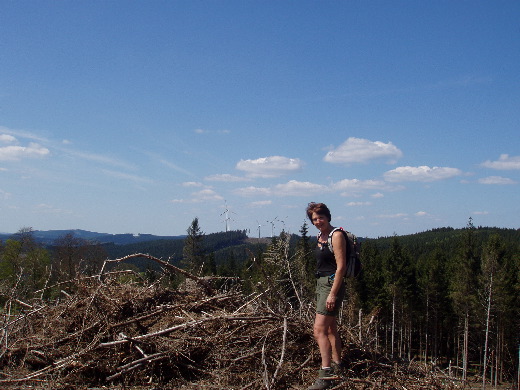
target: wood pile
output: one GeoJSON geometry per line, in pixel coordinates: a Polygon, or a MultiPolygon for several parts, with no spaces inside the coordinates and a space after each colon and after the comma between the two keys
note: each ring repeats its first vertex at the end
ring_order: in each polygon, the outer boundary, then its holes
{"type": "MultiPolygon", "coordinates": [[[[9,296],[2,312],[0,334],[0,389],[6,389],[176,389],[304,389],[314,381],[319,363],[319,354],[312,335],[312,316],[292,309],[289,305],[268,300],[266,290],[244,295],[236,283],[234,288],[218,289],[208,280],[183,273],[189,282],[181,288],[167,289],[160,280],[153,283],[121,281],[122,273],[106,272],[95,277],[77,279],[62,285],[61,295],[52,301],[40,299],[24,303],[9,296]]],[[[439,372],[435,373],[417,364],[392,361],[376,354],[355,343],[356,330],[341,325],[341,333],[348,337],[345,355],[349,376],[336,384],[333,389],[456,389],[456,382],[439,372]]]]}

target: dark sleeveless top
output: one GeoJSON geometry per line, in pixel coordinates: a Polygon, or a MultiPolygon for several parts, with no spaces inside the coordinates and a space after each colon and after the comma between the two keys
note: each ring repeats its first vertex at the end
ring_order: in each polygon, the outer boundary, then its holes
{"type": "Polygon", "coordinates": [[[318,242],[315,251],[315,255],[317,263],[317,272],[331,274],[335,273],[337,266],[336,261],[334,255],[330,250],[328,243],[322,243],[318,242]]]}

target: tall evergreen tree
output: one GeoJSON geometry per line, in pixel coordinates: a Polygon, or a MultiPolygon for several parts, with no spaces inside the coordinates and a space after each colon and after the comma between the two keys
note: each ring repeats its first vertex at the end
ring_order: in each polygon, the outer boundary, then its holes
{"type": "MultiPolygon", "coordinates": [[[[391,353],[394,357],[396,344],[395,336],[398,330],[402,336],[406,330],[410,330],[410,300],[413,295],[413,290],[414,285],[413,276],[413,272],[409,255],[403,247],[396,236],[394,236],[391,243],[391,247],[386,251],[384,258],[384,265],[385,287],[390,298],[392,310],[391,329],[391,353]]],[[[399,344],[399,354],[403,352],[402,338],[399,344]]]]}
{"type": "Polygon", "coordinates": [[[187,230],[187,236],[184,242],[183,253],[183,263],[188,271],[198,275],[203,273],[203,268],[205,256],[203,242],[204,234],[199,225],[199,221],[196,216],[187,230]]]}
{"type": "Polygon", "coordinates": [[[439,349],[441,345],[439,338],[441,333],[442,318],[449,316],[446,308],[448,307],[447,296],[447,286],[445,270],[446,261],[446,253],[442,250],[440,246],[436,246],[434,250],[418,258],[416,270],[417,274],[417,281],[423,312],[424,333],[423,337],[424,353],[425,362],[430,354],[433,360],[439,357],[439,349]]]}
{"type": "Polygon", "coordinates": [[[297,244],[295,258],[296,267],[295,272],[297,272],[299,280],[301,281],[300,286],[300,290],[301,296],[310,299],[314,296],[315,276],[316,267],[314,254],[311,245],[311,240],[308,234],[308,226],[306,220],[299,231],[301,235],[297,244]]]}
{"type": "Polygon", "coordinates": [[[454,305],[455,311],[463,324],[462,334],[463,342],[461,354],[462,360],[462,377],[464,381],[467,377],[469,350],[470,324],[470,317],[474,311],[476,299],[476,288],[478,265],[478,260],[475,242],[475,228],[470,217],[466,228],[463,233],[454,262],[451,266],[450,294],[454,305]]]}

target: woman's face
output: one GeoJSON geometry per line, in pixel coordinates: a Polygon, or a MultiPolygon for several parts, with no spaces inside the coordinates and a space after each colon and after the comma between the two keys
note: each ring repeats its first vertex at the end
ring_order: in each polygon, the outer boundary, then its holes
{"type": "Polygon", "coordinates": [[[330,224],[329,223],[327,216],[313,212],[312,214],[312,218],[311,220],[314,226],[320,230],[324,227],[326,227],[330,224]]]}

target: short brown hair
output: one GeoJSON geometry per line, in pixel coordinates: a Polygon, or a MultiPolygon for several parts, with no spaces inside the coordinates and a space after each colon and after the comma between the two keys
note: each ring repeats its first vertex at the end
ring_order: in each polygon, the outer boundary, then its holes
{"type": "Polygon", "coordinates": [[[311,221],[312,223],[312,214],[315,213],[319,215],[323,215],[327,217],[328,221],[331,222],[331,214],[329,208],[323,203],[318,203],[312,202],[308,204],[306,211],[308,217],[311,221]]]}

